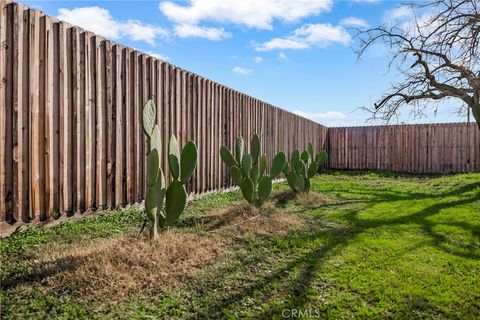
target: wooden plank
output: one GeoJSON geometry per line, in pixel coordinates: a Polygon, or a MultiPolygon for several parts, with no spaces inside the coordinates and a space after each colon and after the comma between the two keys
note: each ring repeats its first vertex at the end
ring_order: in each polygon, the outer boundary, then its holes
{"type": "Polygon", "coordinates": [[[5,169],[4,181],[5,185],[3,196],[6,204],[7,222],[14,223],[18,218],[16,207],[16,199],[15,190],[17,187],[17,178],[16,180],[17,166],[14,153],[19,150],[14,150],[17,142],[17,124],[18,106],[15,105],[14,96],[13,78],[15,73],[13,67],[15,58],[13,28],[14,30],[14,3],[7,5],[7,17],[6,40],[2,45],[6,45],[6,81],[5,85],[6,111],[4,120],[5,148],[0,152],[4,153],[4,160],[3,164],[5,169]]]}
{"type": "Polygon", "coordinates": [[[212,81],[208,81],[207,102],[207,120],[206,124],[208,129],[208,171],[208,191],[213,190],[214,186],[214,160],[212,156],[213,152],[214,127],[213,108],[213,87],[214,85],[212,81]]]}
{"type": "Polygon", "coordinates": [[[201,157],[201,151],[200,147],[202,135],[201,109],[202,101],[202,80],[200,76],[196,76],[196,113],[195,111],[196,117],[196,137],[195,141],[197,145],[198,151],[199,149],[198,156],[198,161],[197,168],[195,172],[195,187],[196,185],[195,191],[200,194],[202,190],[201,172],[203,171],[201,169],[203,165],[201,157]]]}
{"type": "Polygon", "coordinates": [[[134,146],[135,142],[134,137],[134,118],[133,116],[134,110],[133,106],[135,102],[132,94],[134,90],[133,77],[133,70],[134,58],[133,53],[130,48],[125,48],[123,54],[124,58],[123,77],[123,85],[122,83],[124,100],[123,106],[125,110],[126,122],[126,158],[126,200],[129,205],[135,201],[134,192],[134,146]]]}
{"type": "MultiPolygon", "coordinates": [[[[167,146],[171,135],[177,135],[177,117],[176,113],[177,107],[177,84],[178,80],[177,75],[177,68],[174,66],[169,66],[169,104],[168,108],[169,120],[169,129],[168,133],[165,138],[167,138],[165,142],[167,146]]],[[[167,176],[169,180],[171,177],[169,170],[167,170],[167,176]]]]}
{"type": "Polygon", "coordinates": [[[73,112],[72,119],[73,123],[72,130],[74,136],[72,139],[72,149],[76,153],[72,160],[73,165],[72,168],[74,177],[73,184],[70,188],[75,195],[73,196],[72,211],[83,212],[87,209],[86,197],[87,149],[86,135],[87,123],[86,119],[87,107],[90,103],[88,89],[89,91],[89,82],[87,77],[89,68],[89,62],[88,58],[89,54],[89,35],[85,33],[80,34],[80,30],[74,26],[67,35],[67,41],[70,40],[72,49],[71,58],[67,58],[67,72],[71,72],[71,83],[68,85],[69,93],[72,97],[69,101],[69,105],[73,112]]]}
{"type": "Polygon", "coordinates": [[[44,73],[43,77],[44,85],[43,91],[44,91],[43,101],[45,110],[45,154],[46,170],[45,174],[46,180],[46,195],[48,203],[46,211],[46,219],[59,212],[59,190],[58,186],[59,168],[59,126],[59,115],[58,102],[54,97],[54,88],[58,88],[58,77],[56,82],[54,82],[54,69],[53,30],[53,26],[51,18],[45,16],[41,18],[43,24],[42,28],[43,32],[44,50],[44,73]]]}
{"type": "Polygon", "coordinates": [[[31,184],[32,192],[31,190],[32,216],[38,222],[45,212],[45,202],[44,196],[45,192],[44,163],[44,111],[40,104],[40,70],[41,58],[40,47],[40,14],[34,10],[28,10],[29,14],[29,88],[30,95],[29,98],[29,103],[31,110],[31,144],[32,148],[31,153],[31,184]]]}
{"type": "Polygon", "coordinates": [[[72,48],[71,37],[67,37],[67,26],[62,22],[55,24],[56,35],[58,39],[56,43],[57,65],[55,73],[58,77],[57,84],[58,91],[59,127],[59,189],[60,213],[72,213],[72,183],[73,177],[72,175],[73,171],[72,154],[73,119],[72,104],[68,102],[71,100],[70,95],[70,75],[72,74],[70,57],[72,56],[72,48]]]}
{"type": "MultiPolygon", "coordinates": [[[[14,139],[14,150],[13,154],[14,160],[13,176],[14,182],[14,220],[19,221],[29,222],[29,195],[30,191],[29,184],[29,119],[28,96],[28,42],[24,39],[28,39],[28,15],[24,21],[25,6],[14,3],[12,6],[14,22],[13,29],[13,54],[14,58],[13,65],[13,88],[14,124],[16,128],[12,128],[16,134],[16,142],[14,139]]],[[[3,13],[0,17],[3,20],[3,13]]],[[[6,110],[6,108],[1,109],[6,110]]]]}
{"type": "Polygon", "coordinates": [[[1,2],[0,5],[0,81],[0,222],[6,221],[8,212],[7,203],[7,190],[6,186],[7,176],[7,168],[6,164],[7,158],[7,112],[9,106],[7,102],[7,81],[12,78],[7,72],[7,59],[9,54],[7,40],[7,10],[6,3],[1,2]]]}
{"type": "Polygon", "coordinates": [[[123,77],[123,53],[124,47],[117,44],[113,46],[113,62],[112,60],[113,72],[112,80],[113,88],[113,99],[115,114],[115,138],[114,142],[115,144],[114,167],[115,172],[114,181],[115,197],[114,202],[116,208],[126,203],[124,188],[124,172],[125,156],[126,152],[125,145],[125,125],[124,127],[125,109],[122,102],[123,96],[122,75],[123,77]]]}
{"type": "Polygon", "coordinates": [[[166,63],[165,62],[163,72],[164,73],[163,80],[164,84],[163,85],[164,101],[162,110],[164,115],[163,120],[162,136],[163,144],[162,142],[163,165],[163,169],[166,181],[169,181],[168,158],[168,142],[170,137],[171,131],[170,132],[171,104],[170,94],[171,90],[171,72],[172,66],[166,63]]]}
{"type": "Polygon", "coordinates": [[[95,124],[96,110],[96,98],[95,91],[96,87],[95,76],[95,70],[96,66],[95,59],[95,53],[97,38],[89,32],[85,32],[85,52],[85,96],[84,100],[85,104],[85,163],[85,196],[86,208],[92,208],[96,207],[95,199],[96,199],[95,191],[96,181],[96,128],[95,124]]]}
{"type": "Polygon", "coordinates": [[[140,122],[140,130],[139,132],[141,144],[140,155],[140,182],[139,180],[140,185],[139,190],[138,201],[144,200],[144,195],[146,191],[146,183],[144,183],[146,179],[146,158],[148,153],[147,142],[147,137],[143,134],[143,130],[141,124],[142,119],[141,117],[144,103],[148,100],[148,91],[149,87],[148,78],[147,55],[143,54],[139,58],[139,86],[139,95],[138,110],[140,122]]]}
{"type": "Polygon", "coordinates": [[[141,94],[140,96],[141,89],[140,85],[141,73],[140,57],[138,51],[133,51],[132,67],[133,83],[132,98],[133,102],[131,107],[133,108],[133,125],[134,133],[133,131],[134,143],[134,201],[137,202],[141,201],[141,189],[144,187],[141,185],[142,167],[141,163],[142,159],[143,140],[140,123],[141,121],[141,109],[139,106],[141,99],[141,94]]]}
{"type": "Polygon", "coordinates": [[[112,209],[115,204],[115,176],[116,172],[115,169],[116,149],[116,106],[114,103],[114,89],[115,85],[114,74],[114,67],[113,46],[112,42],[106,40],[104,44],[105,56],[105,79],[106,101],[106,107],[105,105],[106,114],[105,121],[108,123],[104,124],[106,127],[106,137],[105,141],[106,145],[106,204],[107,208],[112,209]]]}
{"type": "Polygon", "coordinates": [[[162,169],[166,178],[166,171],[168,159],[167,146],[165,142],[169,138],[164,134],[168,131],[168,126],[169,116],[167,107],[169,102],[168,97],[168,91],[169,87],[168,83],[169,79],[168,66],[166,63],[162,62],[160,66],[160,94],[161,108],[159,108],[161,117],[158,121],[162,137],[162,144],[161,157],[162,169]]]}
{"type": "Polygon", "coordinates": [[[107,128],[106,119],[106,103],[105,89],[106,85],[105,80],[105,42],[103,38],[95,35],[95,59],[95,100],[96,104],[95,133],[95,142],[96,154],[95,158],[96,164],[96,182],[95,186],[96,208],[103,209],[106,205],[106,183],[107,179],[106,168],[106,132],[107,128]]]}

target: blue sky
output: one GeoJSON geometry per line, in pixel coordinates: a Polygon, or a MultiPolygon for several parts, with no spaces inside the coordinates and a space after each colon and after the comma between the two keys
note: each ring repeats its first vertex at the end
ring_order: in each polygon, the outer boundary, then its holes
{"type": "MultiPolygon", "coordinates": [[[[362,28],[383,23],[404,23],[409,17],[402,9],[398,1],[359,0],[353,1],[309,0],[193,0],[189,1],[21,1],[30,6],[121,43],[162,58],[171,63],[283,108],[297,113],[329,126],[348,126],[367,125],[368,114],[356,108],[372,105],[397,77],[395,70],[388,71],[388,49],[378,46],[371,50],[359,62],[353,50],[356,46],[351,27],[356,26],[362,28]]],[[[398,121],[406,123],[453,122],[466,120],[456,114],[455,101],[439,105],[436,116],[431,112],[423,119],[411,119],[407,106],[398,121]]]]}

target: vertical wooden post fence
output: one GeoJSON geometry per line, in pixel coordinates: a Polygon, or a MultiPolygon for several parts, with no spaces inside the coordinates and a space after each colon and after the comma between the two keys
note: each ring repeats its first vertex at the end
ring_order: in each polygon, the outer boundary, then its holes
{"type": "Polygon", "coordinates": [[[238,135],[248,138],[256,132],[262,138],[263,150],[270,160],[278,150],[290,154],[295,148],[304,149],[310,141],[316,149],[327,148],[329,153],[329,167],[333,169],[368,169],[423,173],[480,172],[480,132],[475,125],[462,123],[341,128],[328,128],[148,55],[121,45],[18,4],[2,1],[0,8],[0,235],[28,221],[42,221],[103,209],[110,209],[141,202],[145,193],[146,142],[140,123],[142,105],[149,98],[157,103],[157,120],[162,132],[162,162],[168,180],[167,159],[167,146],[170,135],[174,133],[182,144],[192,138],[199,148],[199,162],[192,181],[187,184],[188,192],[199,194],[232,186],[231,179],[217,152],[222,144],[232,148],[238,135]]]}
{"type": "Polygon", "coordinates": [[[360,127],[334,128],[328,128],[329,169],[354,169],[387,170],[399,172],[420,173],[445,173],[480,172],[480,132],[476,124],[459,123],[403,125],[360,127]]]}
{"type": "Polygon", "coordinates": [[[305,148],[309,141],[318,149],[323,148],[327,134],[327,128],[318,124],[130,48],[121,45],[18,4],[2,2],[0,19],[0,224],[2,231],[28,221],[42,221],[100,209],[114,208],[142,201],[145,191],[146,140],[142,133],[140,122],[142,104],[148,99],[154,99],[158,109],[158,122],[162,131],[162,165],[166,164],[167,143],[171,134],[175,134],[182,144],[193,138],[199,149],[199,162],[193,180],[187,187],[190,193],[202,193],[231,186],[229,175],[217,152],[222,144],[233,147],[235,137],[241,135],[246,138],[257,132],[262,137],[263,149],[270,159],[278,151],[290,152],[295,148],[305,148]]]}

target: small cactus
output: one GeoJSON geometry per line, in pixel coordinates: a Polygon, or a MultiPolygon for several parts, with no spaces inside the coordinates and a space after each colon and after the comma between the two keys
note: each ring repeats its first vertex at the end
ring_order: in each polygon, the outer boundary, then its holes
{"type": "Polygon", "coordinates": [[[235,184],[239,186],[243,196],[248,202],[256,206],[260,207],[270,195],[272,190],[272,181],[277,175],[281,173],[286,164],[286,156],[282,151],[273,158],[270,175],[266,175],[266,169],[267,159],[265,154],[261,155],[261,143],[258,135],[253,134],[250,145],[250,153],[244,153],[244,142],[242,137],[237,137],[235,145],[235,157],[227,147],[221,145],[220,152],[220,156],[230,170],[230,174],[235,184]]]}
{"type": "Polygon", "coordinates": [[[147,157],[147,190],[145,200],[145,209],[147,216],[151,223],[150,236],[153,240],[157,237],[159,228],[174,224],[178,219],[185,208],[187,200],[187,194],[185,189],[185,185],[191,177],[195,169],[197,161],[197,149],[193,141],[188,141],[181,151],[176,138],[173,134],[170,140],[168,152],[168,159],[169,167],[173,180],[167,188],[164,175],[160,165],[161,136],[159,126],[155,124],[156,118],[156,107],[154,101],[150,100],[145,103],[142,114],[142,128],[148,140],[149,150],[147,157]]]}
{"type": "Polygon", "coordinates": [[[297,150],[293,150],[290,160],[290,164],[287,163],[283,169],[283,171],[287,179],[287,182],[292,189],[297,192],[304,192],[308,193],[310,189],[310,179],[315,176],[318,170],[327,160],[327,151],[322,150],[314,156],[313,145],[309,143],[306,150],[301,153],[297,150]]]}

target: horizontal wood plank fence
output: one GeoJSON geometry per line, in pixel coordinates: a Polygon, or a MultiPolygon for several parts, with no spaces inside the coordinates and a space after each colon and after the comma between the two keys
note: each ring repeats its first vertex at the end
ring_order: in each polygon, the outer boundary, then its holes
{"type": "Polygon", "coordinates": [[[167,143],[171,134],[175,134],[182,145],[189,139],[196,141],[199,152],[198,165],[192,180],[187,186],[188,192],[197,194],[232,186],[226,167],[222,164],[218,151],[222,144],[232,147],[237,136],[249,137],[256,132],[261,138],[263,151],[270,160],[277,151],[291,152],[294,148],[305,148],[309,141],[318,149],[324,148],[328,128],[316,123],[140,52],[123,46],[19,4],[2,2],[0,21],[0,219],[1,231],[29,221],[43,221],[99,209],[114,208],[140,202],[145,195],[146,140],[142,132],[140,121],[142,105],[148,99],[154,99],[158,109],[157,120],[162,132],[162,163],[168,179],[167,160],[167,143]]]}
{"type": "Polygon", "coordinates": [[[480,131],[475,124],[460,123],[404,125],[360,127],[328,128],[329,169],[362,169],[385,170],[414,173],[441,173],[480,172],[480,131]]]}

